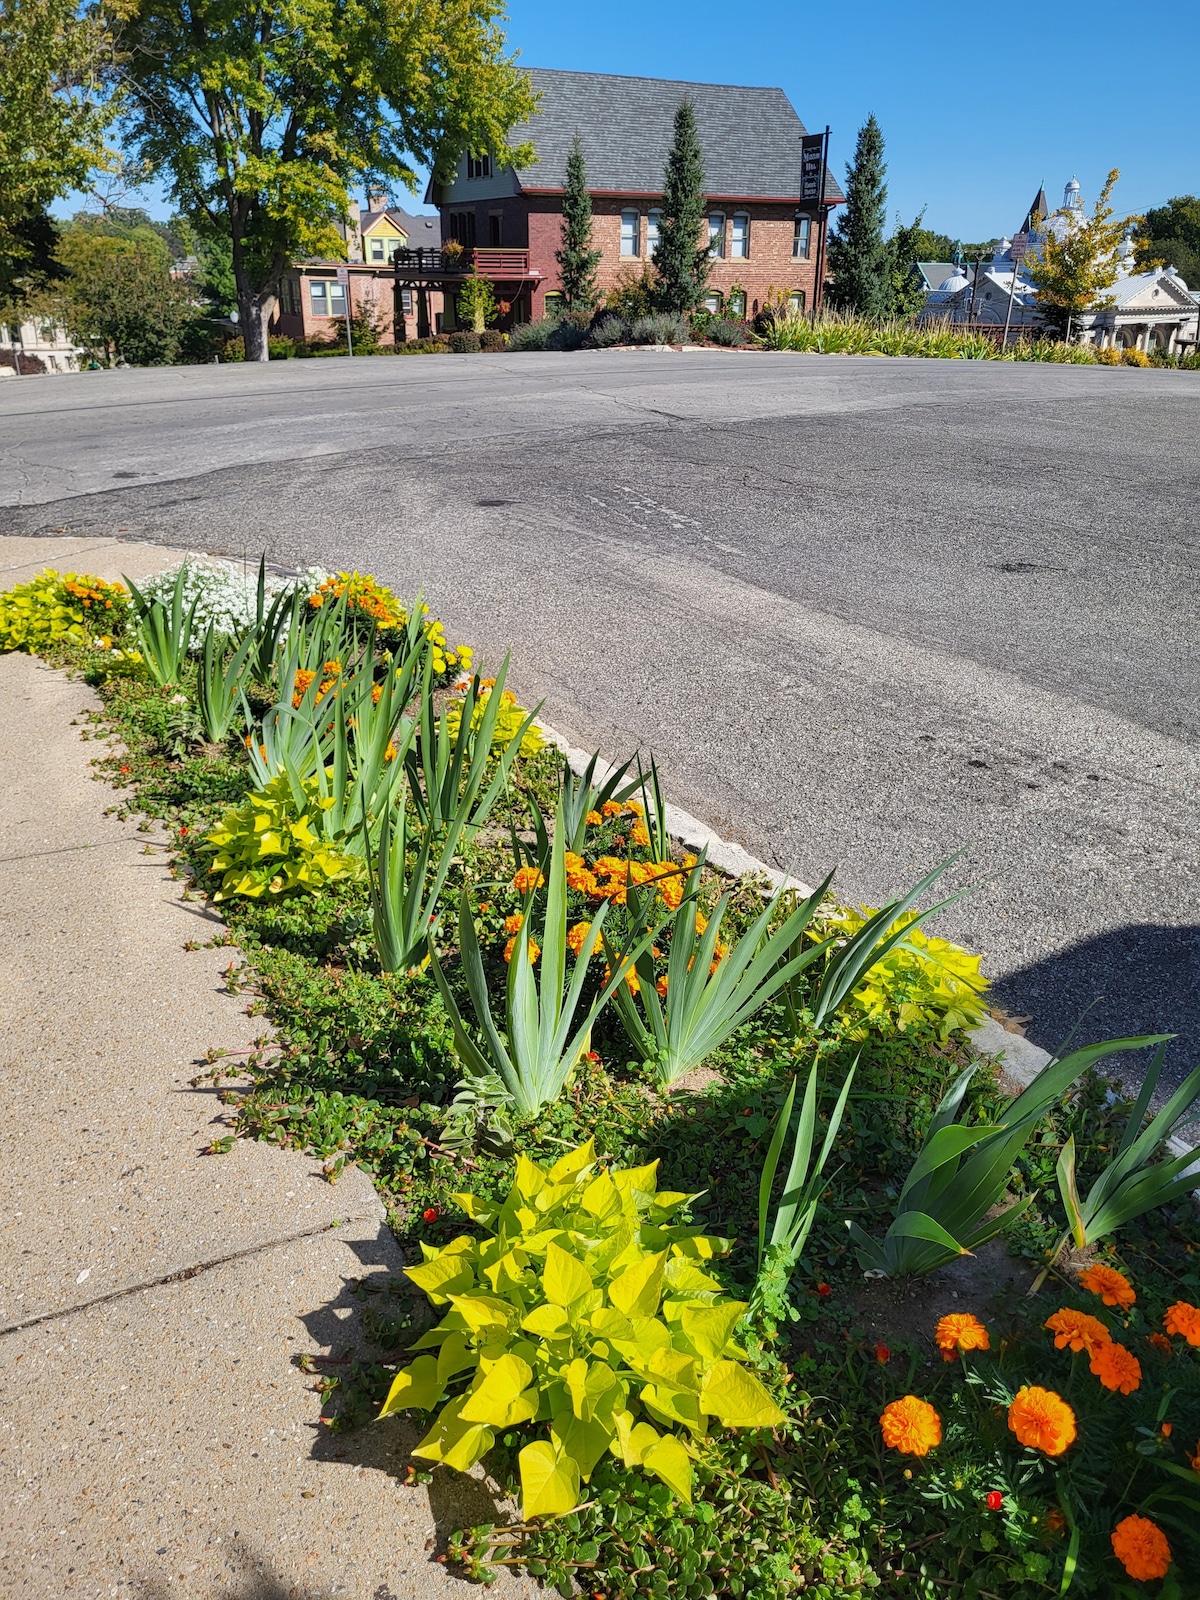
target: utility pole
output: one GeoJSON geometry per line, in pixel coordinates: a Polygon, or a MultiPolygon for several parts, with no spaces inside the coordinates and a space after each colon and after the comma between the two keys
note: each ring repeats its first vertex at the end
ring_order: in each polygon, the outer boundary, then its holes
{"type": "Polygon", "coordinates": [[[351,322],[351,302],[349,268],[344,266],[338,266],[336,275],[338,283],[342,285],[345,298],[345,312],[348,349],[348,356],[353,357],[351,322]]]}

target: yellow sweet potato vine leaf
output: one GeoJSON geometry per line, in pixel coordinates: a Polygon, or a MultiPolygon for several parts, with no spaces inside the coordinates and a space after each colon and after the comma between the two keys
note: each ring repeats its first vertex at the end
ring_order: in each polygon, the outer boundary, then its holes
{"type": "Polygon", "coordinates": [[[546,1167],[519,1157],[512,1190],[500,1206],[460,1195],[464,1210],[487,1231],[480,1237],[460,1236],[441,1249],[423,1247],[424,1260],[406,1271],[444,1316],[412,1345],[416,1357],[396,1376],[380,1416],[407,1410],[438,1412],[414,1454],[465,1471],[486,1453],[500,1430],[517,1429],[527,1436],[519,1456],[525,1517],[561,1515],[573,1508],[606,1449],[628,1468],[651,1473],[684,1501],[692,1493],[692,1454],[710,1426],[774,1427],[784,1415],[746,1361],[735,1335],[747,1307],[725,1296],[719,1280],[703,1268],[728,1250],[728,1243],[671,1220],[690,1196],[656,1191],[656,1166],[602,1172],[590,1141],[546,1167]]]}

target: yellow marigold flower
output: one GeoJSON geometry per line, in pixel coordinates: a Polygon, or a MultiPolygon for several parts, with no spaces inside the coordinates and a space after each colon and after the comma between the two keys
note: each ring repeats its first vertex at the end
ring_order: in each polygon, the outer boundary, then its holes
{"type": "Polygon", "coordinates": [[[593,826],[597,826],[602,824],[604,819],[599,811],[593,810],[589,810],[586,815],[586,824],[593,826]]]}
{"type": "Polygon", "coordinates": [[[512,885],[520,894],[528,893],[543,886],[545,882],[544,876],[536,866],[523,866],[517,870],[512,879],[512,885]]]}
{"type": "Polygon", "coordinates": [[[959,1351],[990,1350],[990,1336],[987,1329],[972,1313],[956,1313],[943,1316],[936,1326],[935,1339],[945,1361],[953,1361],[959,1351]]]}
{"type": "Polygon", "coordinates": [[[678,874],[664,877],[659,881],[658,892],[664,903],[671,910],[677,910],[683,900],[684,888],[682,879],[678,874]]]}
{"type": "Polygon", "coordinates": [[[1159,1526],[1150,1519],[1135,1514],[1126,1517],[1119,1522],[1111,1534],[1111,1542],[1114,1553],[1130,1577],[1138,1581],[1150,1581],[1165,1577],[1170,1567],[1172,1558],[1169,1543],[1159,1526]]]}
{"type": "Polygon", "coordinates": [[[372,687],[371,695],[372,703],[378,705],[382,697],[382,685],[377,684],[372,687]]]}
{"type": "Polygon", "coordinates": [[[701,913],[697,910],[695,920],[696,935],[700,936],[706,931],[708,924],[708,919],[701,913]]]}
{"type": "Polygon", "coordinates": [[[639,802],[630,800],[625,803],[624,808],[625,812],[640,818],[644,816],[645,812],[644,806],[639,802]]]}
{"type": "Polygon", "coordinates": [[[1076,1421],[1074,1411],[1055,1392],[1036,1386],[1025,1386],[1019,1390],[1008,1410],[1008,1426],[1022,1445],[1040,1450],[1050,1456],[1062,1455],[1076,1437],[1076,1421]]]}
{"type": "MultiPolygon", "coordinates": [[[[507,942],[505,947],[504,956],[506,963],[510,963],[517,944],[517,935],[514,934],[507,942]]],[[[536,962],[540,954],[540,947],[534,939],[530,938],[527,946],[530,963],[536,962]]]]}
{"type": "Polygon", "coordinates": [[[639,820],[634,823],[630,836],[632,844],[641,847],[648,847],[651,842],[649,831],[644,821],[639,820]]]}
{"type": "Polygon", "coordinates": [[[1111,1341],[1111,1334],[1102,1322],[1087,1314],[1063,1308],[1048,1318],[1044,1326],[1055,1333],[1055,1347],[1061,1349],[1069,1346],[1072,1351],[1088,1350],[1089,1356],[1096,1348],[1111,1341]]]}
{"type": "Polygon", "coordinates": [[[881,1429],[885,1445],[903,1454],[922,1456],[941,1443],[942,1429],[940,1417],[932,1405],[916,1396],[909,1395],[887,1404],[880,1418],[881,1429]]]}
{"type": "Polygon", "coordinates": [[[509,916],[505,919],[504,930],[506,934],[513,935],[519,932],[524,923],[524,915],[517,913],[509,916]]]}
{"type": "Polygon", "coordinates": [[[1184,1337],[1191,1346],[1200,1346],[1200,1310],[1188,1303],[1180,1301],[1168,1308],[1164,1318],[1164,1325],[1168,1333],[1184,1337]]]}
{"type": "Polygon", "coordinates": [[[1142,1375],[1139,1361],[1126,1347],[1116,1342],[1111,1341],[1091,1353],[1090,1370],[1106,1388],[1128,1395],[1139,1387],[1142,1375]]]}
{"type": "Polygon", "coordinates": [[[668,977],[664,975],[657,979],[655,987],[657,992],[661,998],[666,999],[668,990],[668,977]]]}
{"type": "Polygon", "coordinates": [[[1128,1279],[1120,1271],[1103,1264],[1096,1264],[1079,1274],[1079,1282],[1082,1288],[1101,1297],[1104,1304],[1110,1306],[1130,1307],[1135,1303],[1136,1295],[1128,1279]]]}
{"type": "Polygon", "coordinates": [[[566,936],[566,943],[576,957],[580,956],[585,942],[591,929],[591,922],[581,921],[573,925],[569,930],[566,936]]]}
{"type": "Polygon", "coordinates": [[[621,815],[624,809],[621,803],[611,799],[604,802],[601,808],[602,817],[616,817],[621,815]]]}

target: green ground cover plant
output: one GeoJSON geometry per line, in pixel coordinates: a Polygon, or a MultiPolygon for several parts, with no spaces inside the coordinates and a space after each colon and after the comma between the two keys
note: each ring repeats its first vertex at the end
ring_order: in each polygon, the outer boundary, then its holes
{"type": "Polygon", "coordinates": [[[133,639],[137,608],[44,633],[33,646],[93,682],[104,706],[91,730],[122,813],[163,820],[188,893],[220,897],[231,960],[226,980],[272,1028],[249,1058],[212,1057],[210,1069],[240,1135],[316,1153],[331,1182],[353,1161],[372,1173],[411,1266],[402,1281],[365,1279],[358,1292],[369,1354],[335,1364],[321,1381],[324,1422],[351,1450],[357,1429],[417,1423],[411,1481],[478,1461],[522,1510],[454,1535],[448,1555],[477,1580],[515,1565],[560,1591],[617,1597],[962,1596],[972,1600],[1195,1595],[1200,1557],[1200,1277],[1194,1200],[1162,1137],[1186,1124],[1200,1083],[1193,1077],[1157,1119],[1097,1069],[1142,1039],[1071,1053],[1015,1096],[965,1036],[987,1003],[978,961],[929,930],[931,877],[883,909],[840,906],[826,883],[804,913],[761,881],[728,882],[666,837],[657,771],[631,760],[600,782],[543,744],[503,678],[484,680],[428,613],[360,573],[303,577],[280,608],[251,572],[228,634],[166,586],[150,661],[133,639]],[[667,1024],[672,991],[711,1015],[683,1086],[662,1073],[653,1017],[667,1024]],[[388,930],[383,900],[418,912],[388,930]]]}

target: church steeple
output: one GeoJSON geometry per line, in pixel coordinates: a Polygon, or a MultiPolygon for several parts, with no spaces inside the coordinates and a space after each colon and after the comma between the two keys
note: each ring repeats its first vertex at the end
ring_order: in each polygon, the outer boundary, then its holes
{"type": "Polygon", "coordinates": [[[1030,207],[1020,231],[1029,234],[1039,232],[1044,221],[1049,212],[1049,208],[1043,184],[1039,186],[1039,190],[1030,207]]]}

